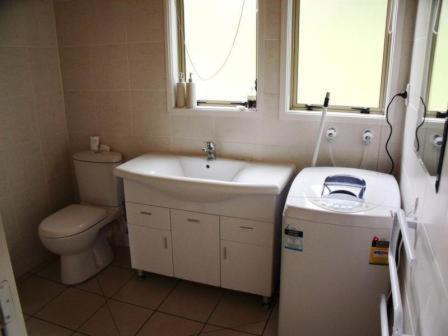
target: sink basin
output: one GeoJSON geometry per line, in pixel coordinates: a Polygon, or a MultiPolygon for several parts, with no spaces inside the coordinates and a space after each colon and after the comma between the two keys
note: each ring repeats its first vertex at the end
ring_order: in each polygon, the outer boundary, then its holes
{"type": "Polygon", "coordinates": [[[124,179],[142,183],[179,198],[194,201],[217,201],[240,195],[255,194],[278,195],[287,184],[294,170],[294,165],[281,165],[257,163],[219,158],[213,161],[208,161],[203,157],[154,154],[145,154],[129,161],[115,168],[115,175],[124,179]]]}

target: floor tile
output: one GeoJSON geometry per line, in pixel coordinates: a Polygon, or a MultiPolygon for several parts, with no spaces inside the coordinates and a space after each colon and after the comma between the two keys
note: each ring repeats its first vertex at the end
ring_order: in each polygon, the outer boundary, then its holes
{"type": "Polygon", "coordinates": [[[18,289],[21,303],[23,311],[27,314],[31,315],[36,313],[55,297],[61,293],[67,287],[47,280],[33,275],[18,284],[18,289]]]}
{"type": "Polygon", "coordinates": [[[174,290],[163,303],[159,309],[161,311],[199,321],[206,322],[222,295],[222,291],[220,288],[184,281],[183,281],[178,284],[174,290]]]}
{"type": "Polygon", "coordinates": [[[60,327],[50,323],[33,318],[30,318],[26,323],[26,328],[29,336],[67,336],[72,335],[73,331],[60,327]]]}
{"type": "Polygon", "coordinates": [[[176,284],[177,280],[173,278],[152,274],[148,274],[144,280],[140,280],[135,276],[120,290],[113,297],[114,299],[152,309],[156,309],[164,299],[165,299],[176,284]]]}
{"type": "Polygon", "coordinates": [[[49,304],[41,311],[36,316],[40,318],[72,329],[77,329],[103,305],[105,301],[103,297],[73,288],[69,288],[49,304]]]}
{"type": "Polygon", "coordinates": [[[261,334],[271,311],[262,306],[260,296],[230,291],[227,291],[224,295],[210,318],[208,322],[211,324],[237,330],[261,335],[261,334]]]}
{"type": "Polygon", "coordinates": [[[112,300],[109,300],[101,309],[80,328],[81,331],[93,336],[131,336],[135,334],[147,320],[153,311],[131,305],[112,300]]]}
{"type": "Polygon", "coordinates": [[[156,312],[143,327],[137,335],[140,336],[151,336],[155,335],[160,336],[181,336],[194,335],[199,333],[203,326],[203,324],[201,323],[178,317],[157,312],[156,312]]]}
{"type": "Polygon", "coordinates": [[[114,257],[113,265],[115,266],[127,268],[131,268],[130,250],[126,247],[117,247],[114,251],[115,254],[114,257]]]}
{"type": "Polygon", "coordinates": [[[253,334],[246,333],[242,332],[223,328],[209,325],[206,325],[200,334],[200,335],[209,336],[249,336],[253,334]]]}
{"type": "Polygon", "coordinates": [[[49,280],[61,283],[61,276],[60,261],[58,260],[54,260],[54,261],[47,264],[39,270],[38,270],[36,274],[41,277],[45,278],[49,280]]]}
{"type": "Polygon", "coordinates": [[[78,288],[109,297],[116,293],[132,276],[132,271],[127,269],[111,266],[110,266],[96,276],[89,280],[83,283],[76,286],[78,288]]]}
{"type": "Polygon", "coordinates": [[[263,336],[277,336],[278,334],[277,329],[278,331],[278,304],[277,306],[273,308],[273,311],[269,319],[266,327],[263,333],[263,336]]]}

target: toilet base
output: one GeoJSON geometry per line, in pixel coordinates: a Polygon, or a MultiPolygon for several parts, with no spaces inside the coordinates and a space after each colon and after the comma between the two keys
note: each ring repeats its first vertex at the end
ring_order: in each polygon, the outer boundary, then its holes
{"type": "Polygon", "coordinates": [[[61,256],[61,282],[68,285],[72,285],[80,283],[92,277],[110,264],[113,260],[114,255],[111,247],[107,240],[105,231],[101,230],[96,239],[94,245],[90,248],[78,254],[72,255],[65,255],[61,256]]]}

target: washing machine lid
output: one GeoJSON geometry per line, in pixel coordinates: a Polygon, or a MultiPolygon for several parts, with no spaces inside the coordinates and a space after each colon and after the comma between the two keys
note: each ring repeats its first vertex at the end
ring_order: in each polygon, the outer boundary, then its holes
{"type": "Polygon", "coordinates": [[[62,209],[44,219],[39,227],[40,234],[45,237],[50,238],[60,238],[75,235],[87,230],[99,222],[107,216],[107,211],[103,208],[85,205],[73,204],[62,209]]]}
{"type": "Polygon", "coordinates": [[[285,208],[285,215],[296,217],[302,213],[323,212],[348,214],[356,214],[364,216],[385,217],[391,217],[391,212],[400,208],[400,194],[398,185],[395,178],[391,175],[360,169],[336,167],[313,167],[303,169],[296,177],[290,189],[285,208]]]}

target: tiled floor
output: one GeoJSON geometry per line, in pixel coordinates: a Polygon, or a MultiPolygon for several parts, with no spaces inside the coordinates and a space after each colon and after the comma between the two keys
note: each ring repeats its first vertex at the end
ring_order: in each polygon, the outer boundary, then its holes
{"type": "Polygon", "coordinates": [[[118,249],[113,264],[95,277],[78,286],[66,286],[60,283],[58,262],[47,264],[20,280],[18,286],[28,330],[30,336],[64,336],[68,335],[113,336],[126,336],[130,335],[147,336],[175,336],[198,335],[221,336],[242,336],[257,335],[276,336],[278,309],[267,309],[262,306],[260,297],[161,276],[149,273],[144,280],[139,280],[130,268],[129,253],[128,249],[118,249]]]}

